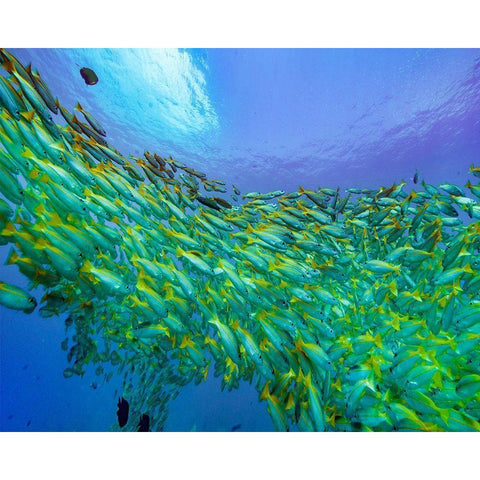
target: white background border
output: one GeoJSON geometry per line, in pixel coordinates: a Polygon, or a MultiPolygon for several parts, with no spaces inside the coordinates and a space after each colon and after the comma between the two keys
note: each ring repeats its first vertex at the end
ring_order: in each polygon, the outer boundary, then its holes
{"type": "MultiPolygon", "coordinates": [[[[127,2],[5,0],[0,7],[0,47],[340,47],[480,47],[479,15],[474,2],[416,1],[301,1],[188,1],[174,0],[166,6],[138,0],[127,2]]],[[[126,478],[138,480],[151,479],[264,479],[289,478],[293,480],[360,478],[405,479],[474,478],[478,476],[480,434],[345,434],[200,434],[107,434],[59,433],[39,434],[0,433],[0,474],[2,479],[111,479],[126,478]]]]}

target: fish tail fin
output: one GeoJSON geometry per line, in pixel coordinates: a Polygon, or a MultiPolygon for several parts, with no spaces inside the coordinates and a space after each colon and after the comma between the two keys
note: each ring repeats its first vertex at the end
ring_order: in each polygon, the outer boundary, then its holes
{"type": "Polygon", "coordinates": [[[89,260],[87,258],[83,264],[81,268],[78,270],[81,272],[85,272],[87,273],[91,271],[91,269],[93,266],[89,260]]]}
{"type": "Polygon", "coordinates": [[[448,421],[450,417],[450,412],[448,409],[444,408],[440,409],[439,410],[439,414],[444,423],[447,424],[448,421]]]}
{"type": "Polygon", "coordinates": [[[295,341],[294,344],[297,351],[302,351],[304,344],[304,343],[300,336],[298,339],[298,340],[295,341]]]}
{"type": "Polygon", "coordinates": [[[78,101],[75,107],[75,110],[82,111],[83,111],[83,109],[79,102],[78,101]]]}
{"type": "Polygon", "coordinates": [[[470,263],[467,263],[464,268],[465,273],[467,273],[474,274],[475,272],[472,268],[470,263]]]}
{"type": "Polygon", "coordinates": [[[182,339],[182,341],[179,347],[181,349],[183,349],[190,345],[190,340],[188,335],[184,335],[182,339]]]}
{"type": "Polygon", "coordinates": [[[177,257],[182,257],[185,253],[185,252],[181,247],[177,247],[176,252],[177,257]]]}
{"type": "Polygon", "coordinates": [[[305,194],[306,192],[306,190],[301,186],[299,186],[298,194],[299,193],[301,195],[305,194]]]}
{"type": "Polygon", "coordinates": [[[42,250],[45,247],[49,245],[49,243],[45,238],[41,237],[36,240],[34,247],[34,249],[38,250],[42,250]]]}
{"type": "Polygon", "coordinates": [[[16,232],[16,230],[13,223],[12,222],[8,222],[5,227],[0,233],[0,235],[7,236],[11,236],[15,234],[16,232]]]}
{"type": "Polygon", "coordinates": [[[471,180],[468,180],[466,186],[466,188],[471,188],[472,186],[472,185],[470,181],[471,180]]]}
{"type": "MultiPolygon", "coordinates": [[[[65,147],[62,141],[63,140],[59,140],[49,145],[52,147],[58,150],[65,150],[65,147]]],[[[73,148],[75,148],[74,146],[73,148]]],[[[80,150],[81,152],[81,149],[80,150]]]]}
{"type": "Polygon", "coordinates": [[[304,383],[307,388],[311,388],[312,386],[312,382],[311,371],[309,371],[307,375],[308,376],[304,376],[304,383]]]}
{"type": "Polygon", "coordinates": [[[6,265],[11,265],[17,263],[19,257],[14,248],[12,247],[9,252],[6,259],[5,264],[6,265]]]}
{"type": "Polygon", "coordinates": [[[165,287],[166,294],[165,297],[166,300],[171,300],[175,298],[175,296],[173,288],[170,286],[169,286],[165,287]]]}
{"type": "Polygon", "coordinates": [[[26,119],[26,120],[30,122],[34,119],[35,115],[35,111],[33,110],[29,111],[26,111],[21,113],[21,116],[26,119]]]}
{"type": "Polygon", "coordinates": [[[268,272],[276,271],[276,264],[274,262],[270,261],[268,263],[268,272]]]}
{"type": "Polygon", "coordinates": [[[247,224],[246,232],[249,233],[253,233],[254,231],[254,230],[250,223],[247,224]]]}
{"type": "MultiPolygon", "coordinates": [[[[6,62],[4,62],[2,66],[3,66],[8,73],[13,74],[17,72],[15,66],[13,62],[13,60],[9,60],[6,62]]],[[[472,166],[473,168],[473,165],[472,166]]]]}
{"type": "Polygon", "coordinates": [[[260,400],[266,400],[270,397],[269,386],[270,381],[267,381],[264,387],[260,396],[260,400]]]}
{"type": "Polygon", "coordinates": [[[294,399],[293,392],[290,392],[287,400],[287,404],[285,408],[287,411],[292,409],[295,408],[295,403],[294,399]]]}
{"type": "Polygon", "coordinates": [[[48,225],[54,227],[59,227],[64,225],[59,215],[55,212],[56,213],[51,214],[50,218],[51,219],[46,222],[47,224],[48,225]]]}

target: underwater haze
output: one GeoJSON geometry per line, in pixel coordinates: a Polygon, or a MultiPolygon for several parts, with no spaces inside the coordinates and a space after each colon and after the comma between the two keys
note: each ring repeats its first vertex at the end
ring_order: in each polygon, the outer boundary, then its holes
{"type": "Polygon", "coordinates": [[[1,184],[5,207],[0,213],[0,282],[17,286],[36,299],[36,309],[10,309],[0,303],[0,431],[117,431],[117,401],[122,396],[131,403],[129,430],[136,430],[140,414],[150,414],[151,430],[180,431],[365,430],[477,430],[480,423],[479,292],[479,229],[480,49],[10,49],[0,70],[32,116],[15,116],[5,99],[1,107],[2,171],[13,176],[18,163],[29,157],[28,164],[17,167],[22,187],[33,192],[28,202],[1,184]],[[90,258],[63,272],[51,253],[35,261],[35,253],[49,246],[47,232],[73,225],[85,229],[81,212],[77,222],[68,191],[92,206],[89,228],[105,224],[105,239],[117,238],[112,231],[122,227],[123,254],[97,243],[90,258]],[[83,184],[81,166],[72,167],[72,178],[55,188],[55,159],[43,168],[42,134],[53,149],[84,161],[92,175],[127,182],[125,171],[134,177],[123,220],[109,213],[120,207],[99,183],[83,184]],[[60,105],[87,125],[77,130],[58,113],[49,124],[46,106],[24,85],[19,67],[8,55],[37,70],[60,105]],[[66,359],[73,340],[64,322],[75,316],[76,336],[84,324],[92,350],[103,350],[105,339],[118,347],[121,358],[107,367],[101,353],[81,357],[82,370],[64,374],[78,351],[66,359]],[[12,262],[12,247],[35,262],[36,274],[24,275],[12,262]],[[156,377],[148,356],[157,348],[152,328],[162,331],[159,369],[168,381],[156,377]],[[44,292],[55,292],[70,301],[41,316],[44,292]],[[174,309],[180,323],[146,322],[145,311],[167,319],[174,309]],[[148,261],[164,261],[171,274],[162,270],[162,290],[148,261]],[[98,83],[88,86],[79,71],[86,66],[98,75],[98,83]],[[158,206],[151,202],[157,173],[163,183],[158,206]],[[27,137],[23,128],[36,132],[30,146],[14,139],[27,137]],[[369,365],[373,372],[358,375],[355,364],[369,365]],[[414,349],[418,362],[396,357],[414,349]],[[391,405],[395,413],[381,410],[373,400],[391,405]],[[136,236],[158,228],[161,236],[136,236]],[[7,216],[8,205],[25,213],[7,216]],[[148,398],[149,385],[154,388],[159,400],[148,398]],[[105,138],[94,127],[95,120],[105,129],[105,138]],[[123,261],[138,273],[123,271],[123,261]],[[123,168],[127,158],[135,170],[123,168]],[[152,227],[155,212],[162,219],[152,227]],[[411,396],[411,382],[420,384],[411,396]],[[92,320],[82,311],[92,308],[92,320]],[[61,348],[68,333],[69,348],[61,348]],[[81,117],[77,103],[88,113],[81,117]]]}

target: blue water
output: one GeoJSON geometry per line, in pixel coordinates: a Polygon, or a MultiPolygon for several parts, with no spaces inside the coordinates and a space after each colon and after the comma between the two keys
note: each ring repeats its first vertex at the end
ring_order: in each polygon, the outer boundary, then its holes
{"type": "MultiPolygon", "coordinates": [[[[376,187],[410,179],[416,171],[429,183],[464,183],[469,165],[479,161],[480,117],[480,49],[456,50],[181,50],[13,49],[13,53],[25,64],[32,61],[66,109],[72,110],[77,101],[94,114],[107,131],[109,143],[125,154],[141,155],[145,149],[174,157],[212,177],[235,183],[242,191],[294,190],[302,187],[376,187]],[[96,86],[86,86],[78,71],[83,65],[92,68],[100,79],[96,86]]],[[[120,386],[120,378],[102,386],[91,370],[82,378],[64,378],[62,372],[67,365],[66,354],[59,348],[65,332],[64,318],[41,319],[36,312],[29,315],[0,308],[0,430],[41,431],[83,430],[88,431],[108,430],[116,421],[116,391],[120,386]]],[[[198,386],[188,385],[171,405],[165,430],[228,430],[239,424],[242,431],[273,430],[265,405],[258,403],[256,390],[246,383],[233,392],[220,392],[220,382],[211,372],[206,382],[198,386]]],[[[0,246],[0,278],[24,287],[27,283],[12,266],[2,266],[9,248],[0,246]]]]}

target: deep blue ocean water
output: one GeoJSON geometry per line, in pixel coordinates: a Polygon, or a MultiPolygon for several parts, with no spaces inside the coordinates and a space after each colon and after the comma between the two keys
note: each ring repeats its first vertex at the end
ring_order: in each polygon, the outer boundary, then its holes
{"type": "MultiPolygon", "coordinates": [[[[416,170],[429,183],[449,182],[464,185],[469,165],[479,163],[480,113],[480,50],[180,50],[112,50],[12,49],[24,64],[33,62],[62,104],[71,111],[78,100],[106,129],[109,143],[127,156],[148,150],[171,156],[214,177],[236,184],[243,192],[282,189],[289,192],[302,187],[380,187],[404,180],[410,183],[416,170]],[[100,79],[96,86],[86,86],[78,71],[84,65],[93,69],[100,79]]],[[[28,315],[0,307],[0,430],[33,431],[104,431],[116,422],[116,391],[121,381],[114,377],[109,384],[92,388],[96,378],[92,370],[81,378],[64,378],[62,372],[67,365],[66,354],[59,346],[64,337],[64,318],[40,318],[37,312],[28,315]]],[[[273,430],[264,402],[259,405],[254,387],[244,383],[238,391],[220,392],[220,382],[211,372],[206,383],[186,386],[171,406],[165,430],[229,430],[239,424],[242,431],[273,430]]],[[[0,279],[25,287],[26,283],[14,267],[3,265],[9,247],[0,247],[0,279]]]]}

